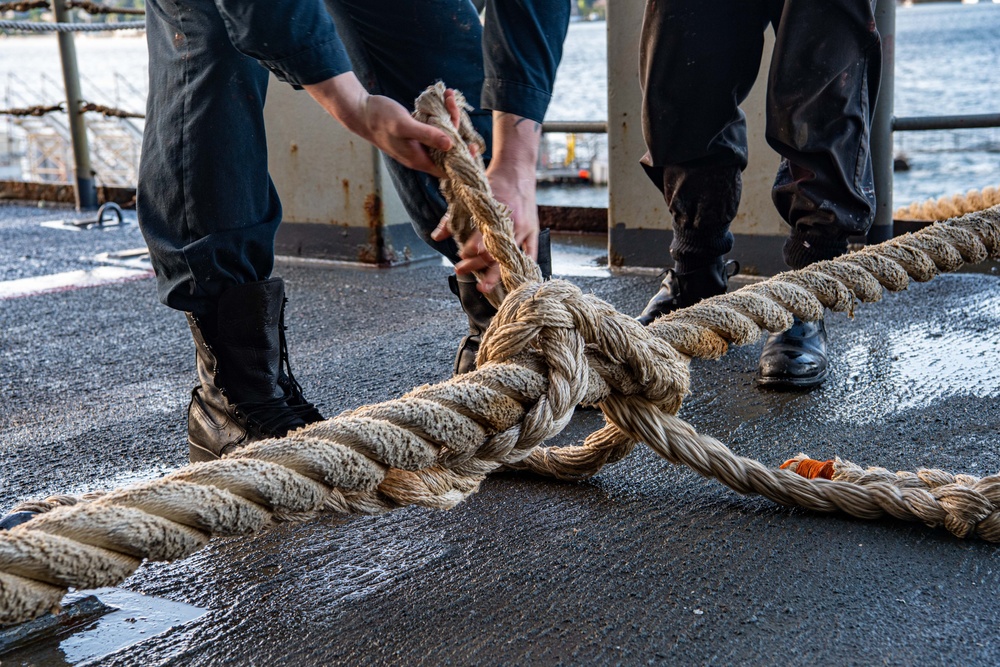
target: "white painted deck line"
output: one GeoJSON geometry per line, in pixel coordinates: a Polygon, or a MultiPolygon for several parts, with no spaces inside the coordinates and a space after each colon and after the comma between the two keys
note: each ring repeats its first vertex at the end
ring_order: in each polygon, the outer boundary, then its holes
{"type": "Polygon", "coordinates": [[[102,266],[91,269],[74,271],[0,282],[0,300],[31,296],[48,293],[73,290],[152,277],[153,271],[115,266],[102,266]]]}

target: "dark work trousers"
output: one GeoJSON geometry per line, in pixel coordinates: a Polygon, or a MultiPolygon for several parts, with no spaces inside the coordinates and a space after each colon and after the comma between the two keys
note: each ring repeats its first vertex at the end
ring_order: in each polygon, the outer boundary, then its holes
{"type": "Polygon", "coordinates": [[[881,73],[880,41],[873,15],[874,0],[647,0],[640,47],[640,74],[643,91],[642,124],[648,151],[641,161],[651,179],[662,191],[675,220],[671,256],[685,269],[698,267],[732,250],[733,239],[729,226],[737,211],[741,190],[741,171],[747,166],[747,134],[745,116],[738,107],[746,98],[758,74],[767,24],[773,25],[776,37],[767,83],[766,140],[782,157],[772,191],[773,204],[791,229],[783,251],[786,263],[794,269],[845,253],[849,236],[866,233],[874,218],[875,198],[869,143],[871,121],[881,73]]]}
{"type": "MultiPolygon", "coordinates": [[[[210,312],[217,297],[230,286],[267,279],[273,269],[275,235],[282,216],[278,195],[268,174],[263,108],[269,73],[261,64],[235,50],[213,0],[149,0],[146,5],[150,84],[138,192],[139,218],[157,276],[159,297],[166,306],[199,314],[210,312]]],[[[417,95],[438,79],[464,92],[470,103],[478,105],[483,78],[481,25],[473,6],[466,0],[327,0],[327,5],[361,82],[372,92],[389,96],[410,109],[417,95]]],[[[390,173],[419,235],[453,261],[458,261],[455,242],[436,243],[428,238],[446,209],[435,179],[388,160],[390,173]]],[[[489,143],[491,127],[489,112],[473,113],[474,125],[489,143]]]]}

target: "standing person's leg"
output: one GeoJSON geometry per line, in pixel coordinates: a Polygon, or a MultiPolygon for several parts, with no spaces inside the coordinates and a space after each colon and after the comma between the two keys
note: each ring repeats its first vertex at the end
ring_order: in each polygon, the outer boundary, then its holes
{"type": "Polygon", "coordinates": [[[650,179],[661,190],[675,221],[670,253],[676,264],[638,319],[647,325],[657,317],[726,291],[730,269],[722,257],[732,249],[733,239],[729,226],[737,211],[741,193],[741,172],[747,165],[746,119],[739,107],[756,79],[763,47],[763,32],[767,24],[761,0],[732,0],[728,2],[705,2],[701,0],[647,1],[640,45],[640,78],[643,90],[642,125],[648,151],[641,161],[650,179]]]}
{"type": "Polygon", "coordinates": [[[170,307],[187,312],[196,347],[200,384],[193,392],[189,412],[189,441],[192,459],[213,458],[257,438],[281,434],[322,417],[304,398],[287,368],[283,328],[284,286],[280,279],[271,277],[274,235],[281,218],[281,206],[268,174],[262,110],[269,75],[256,61],[239,53],[231,44],[222,20],[212,0],[149,0],[147,22],[150,83],[138,193],[139,220],[157,276],[160,299],[170,307]]]}
{"type": "MultiPolygon", "coordinates": [[[[783,158],[771,193],[777,210],[790,227],[790,235],[784,246],[785,261],[793,270],[846,253],[850,236],[866,234],[875,216],[875,195],[869,142],[871,118],[877,95],[881,71],[880,39],[875,26],[873,0],[816,3],[800,0],[785,0],[781,15],[775,17],[776,41],[768,83],[767,141],[783,158]]],[[[759,383],[773,387],[802,388],[821,384],[829,372],[824,321],[812,323],[797,321],[788,332],[770,336],[761,355],[759,383]]]]}
{"type": "MultiPolygon", "coordinates": [[[[351,59],[356,75],[369,92],[387,96],[412,109],[415,99],[428,86],[438,81],[462,92],[474,109],[470,114],[474,125],[489,147],[491,143],[492,125],[490,112],[478,107],[483,82],[482,27],[475,9],[469,0],[386,0],[376,3],[365,0],[326,0],[326,4],[351,59]]],[[[454,263],[458,261],[458,248],[452,239],[440,242],[431,239],[430,234],[437,226],[446,209],[436,178],[407,168],[386,156],[387,167],[416,232],[427,243],[454,263]]]]}
{"type": "Polygon", "coordinates": [[[231,43],[212,0],[151,0],[147,34],[150,84],[139,185],[138,213],[156,272],[160,301],[173,308],[206,316],[223,293],[232,286],[267,279],[273,267],[273,238],[281,218],[281,206],[268,174],[262,112],[269,73],[255,61],[239,53],[231,43]]]}
{"type": "MultiPolygon", "coordinates": [[[[463,93],[474,109],[470,114],[473,124],[490,147],[492,133],[491,113],[480,108],[480,96],[483,84],[482,27],[476,10],[468,0],[388,0],[377,4],[362,0],[327,0],[327,6],[336,23],[359,78],[369,91],[387,95],[411,109],[416,97],[428,86],[439,80],[463,93]]],[[[436,178],[407,168],[386,157],[389,172],[415,229],[422,239],[454,263],[459,260],[458,247],[452,238],[439,242],[429,238],[447,209],[436,178]]],[[[452,291],[458,296],[469,321],[469,334],[461,341],[455,363],[455,373],[465,372],[473,368],[481,337],[496,311],[477,289],[474,277],[451,275],[449,280],[452,291]]]]}

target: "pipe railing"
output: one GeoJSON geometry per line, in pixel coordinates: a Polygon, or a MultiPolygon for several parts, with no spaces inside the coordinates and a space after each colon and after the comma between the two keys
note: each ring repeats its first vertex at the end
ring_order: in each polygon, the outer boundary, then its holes
{"type": "MultiPolygon", "coordinates": [[[[891,122],[892,132],[904,132],[969,129],[1000,128],[1000,113],[987,113],[983,114],[971,114],[928,116],[893,117],[891,122]]],[[[543,122],[542,132],[549,133],[607,134],[608,130],[607,121],[577,121],[556,120],[543,122]]]]}

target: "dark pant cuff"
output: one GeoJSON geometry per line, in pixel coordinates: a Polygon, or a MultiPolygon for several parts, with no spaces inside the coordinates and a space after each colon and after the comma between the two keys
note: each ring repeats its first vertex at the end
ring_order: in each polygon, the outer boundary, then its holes
{"type": "Polygon", "coordinates": [[[681,271],[679,267],[683,265],[686,270],[701,268],[712,263],[732,250],[734,243],[734,238],[727,226],[720,229],[712,230],[718,232],[710,236],[697,233],[698,230],[675,230],[670,253],[676,264],[676,270],[681,271]]]}
{"type": "Polygon", "coordinates": [[[797,233],[793,232],[784,244],[783,253],[785,262],[791,269],[801,269],[815,262],[835,258],[846,253],[848,248],[848,242],[846,238],[829,238],[797,233]]]}

